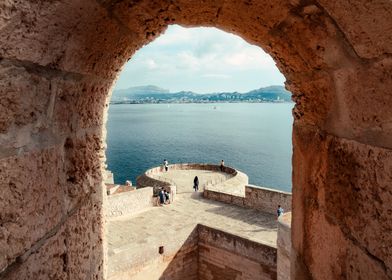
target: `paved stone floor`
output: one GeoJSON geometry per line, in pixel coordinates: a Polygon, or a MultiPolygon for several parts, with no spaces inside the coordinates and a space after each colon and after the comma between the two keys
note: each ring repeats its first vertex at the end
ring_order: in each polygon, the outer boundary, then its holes
{"type": "Polygon", "coordinates": [[[154,256],[158,255],[158,246],[165,246],[165,252],[176,252],[190,235],[198,223],[219,229],[251,240],[276,247],[277,231],[277,221],[273,215],[255,210],[242,208],[218,202],[203,199],[200,193],[184,193],[177,195],[176,200],[173,204],[159,207],[140,213],[135,216],[122,217],[108,222],[108,274],[109,278],[115,274],[141,266],[154,256]]]}

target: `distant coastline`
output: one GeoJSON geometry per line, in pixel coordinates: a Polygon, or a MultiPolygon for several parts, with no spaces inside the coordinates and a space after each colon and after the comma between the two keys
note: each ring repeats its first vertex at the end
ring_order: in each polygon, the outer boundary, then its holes
{"type": "Polygon", "coordinates": [[[179,101],[181,100],[176,101],[172,101],[162,100],[163,101],[158,100],[154,100],[152,101],[112,101],[111,100],[110,105],[133,104],[185,104],[207,104],[228,103],[275,103],[279,104],[286,103],[293,103],[293,101],[279,101],[275,100],[263,101],[254,100],[238,101],[227,101],[223,100],[219,101],[179,101]]]}
{"type": "Polygon", "coordinates": [[[271,86],[250,91],[246,93],[230,92],[224,92],[200,94],[189,91],[184,91],[172,93],[170,91],[154,86],[141,86],[120,90],[115,90],[111,99],[110,104],[196,104],[200,103],[204,104],[209,103],[292,103],[291,98],[291,93],[282,86],[271,86]]]}

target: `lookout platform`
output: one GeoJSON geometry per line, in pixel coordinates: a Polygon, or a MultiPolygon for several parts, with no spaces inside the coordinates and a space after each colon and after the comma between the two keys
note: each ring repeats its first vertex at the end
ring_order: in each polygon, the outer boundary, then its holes
{"type": "MultiPolygon", "coordinates": [[[[215,170],[194,169],[182,170],[178,168],[172,168],[167,172],[161,172],[148,175],[157,180],[162,180],[176,185],[177,194],[174,203],[158,207],[152,207],[133,215],[127,215],[109,219],[108,224],[108,279],[178,279],[173,276],[187,270],[186,279],[201,279],[200,269],[207,268],[201,261],[204,252],[215,252],[216,248],[209,247],[205,243],[211,242],[215,243],[223,240],[229,242],[222,245],[221,253],[207,257],[206,263],[219,261],[222,256],[236,246],[240,249],[241,253],[225,256],[228,260],[241,262],[248,257],[248,250],[262,250],[256,254],[266,258],[275,265],[265,266],[262,271],[271,275],[276,267],[277,218],[273,214],[258,210],[212,200],[203,197],[203,188],[223,187],[242,189],[240,197],[244,195],[247,176],[237,172],[222,172],[215,170]],[[213,231],[211,236],[204,233],[203,242],[200,236],[200,225],[213,231]],[[193,192],[193,176],[199,176],[199,192],[193,192]],[[163,251],[160,255],[159,251],[161,245],[163,251]],[[245,258],[239,255],[246,254],[245,258]],[[202,249],[208,247],[208,251],[202,249]]],[[[256,269],[252,274],[257,274],[261,264],[257,262],[252,264],[256,269]]],[[[267,276],[265,279],[274,279],[267,276]]],[[[250,262],[256,262],[252,258],[250,262]]]]}

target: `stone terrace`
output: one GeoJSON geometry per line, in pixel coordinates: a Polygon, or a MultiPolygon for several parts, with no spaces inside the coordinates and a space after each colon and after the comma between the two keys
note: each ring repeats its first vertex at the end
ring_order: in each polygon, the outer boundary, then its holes
{"type": "Polygon", "coordinates": [[[109,279],[128,279],[131,275],[133,279],[158,279],[167,267],[163,262],[157,266],[162,256],[158,253],[159,246],[164,246],[165,250],[163,257],[175,255],[192,234],[199,223],[253,241],[271,246],[276,248],[277,230],[277,224],[275,216],[267,213],[251,209],[247,209],[202,198],[201,193],[190,192],[192,188],[193,177],[198,174],[201,185],[208,179],[220,178],[224,178],[224,173],[193,170],[182,172],[174,170],[165,174],[172,180],[177,180],[178,193],[175,203],[161,207],[155,207],[147,211],[132,216],[128,216],[112,219],[108,222],[109,228],[108,238],[109,248],[109,262],[108,273],[109,279]],[[151,263],[155,263],[154,268],[147,271],[151,263]],[[175,173],[182,176],[170,176],[175,173]]]}

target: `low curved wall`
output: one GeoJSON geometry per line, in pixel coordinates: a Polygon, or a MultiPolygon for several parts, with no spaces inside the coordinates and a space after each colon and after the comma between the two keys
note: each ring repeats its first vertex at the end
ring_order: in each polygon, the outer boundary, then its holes
{"type": "MultiPolygon", "coordinates": [[[[158,179],[151,176],[152,175],[157,175],[164,172],[164,166],[160,166],[149,169],[143,174],[137,177],[136,182],[138,188],[153,187],[154,191],[154,195],[157,195],[160,188],[163,188],[171,193],[172,186],[175,186],[175,182],[171,181],[166,178],[158,179]]],[[[169,170],[206,170],[220,172],[220,165],[207,164],[201,163],[179,163],[177,164],[172,164],[168,166],[169,170]]],[[[224,168],[224,172],[231,175],[234,177],[238,174],[237,170],[233,168],[225,166],[224,168]]],[[[173,199],[175,194],[172,194],[173,199]]]]}
{"type": "MultiPolygon", "coordinates": [[[[215,171],[220,172],[220,165],[216,165],[204,163],[180,163],[176,164],[173,164],[169,165],[169,170],[204,170],[215,171]]],[[[164,168],[163,166],[159,166],[159,167],[152,168],[146,171],[144,174],[150,175],[151,174],[156,174],[164,172],[164,168]]],[[[226,166],[224,168],[224,172],[230,174],[234,176],[237,174],[237,170],[233,168],[226,166]]]]}

